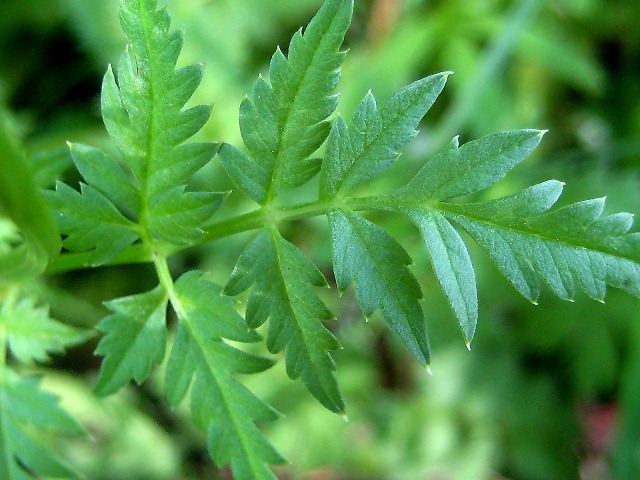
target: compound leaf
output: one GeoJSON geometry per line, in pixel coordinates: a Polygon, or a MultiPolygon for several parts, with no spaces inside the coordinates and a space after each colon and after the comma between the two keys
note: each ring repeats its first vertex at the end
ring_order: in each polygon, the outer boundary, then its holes
{"type": "Polygon", "coordinates": [[[243,251],[225,289],[226,293],[236,295],[253,285],[247,304],[246,315],[247,323],[255,329],[269,319],[267,346],[273,354],[285,349],[286,371],[291,379],[300,378],[314,396],[329,410],[336,413],[344,412],[345,406],[334,375],[335,365],[329,351],[339,349],[340,345],[332,333],[325,328],[322,322],[334,318],[331,313],[313,290],[314,286],[327,287],[326,280],[314,264],[300,252],[296,246],[285,240],[276,229],[260,233],[243,251]]]}
{"type": "Polygon", "coordinates": [[[61,245],[59,232],[51,209],[42,198],[38,189],[34,172],[15,142],[6,112],[0,107],[0,216],[9,218],[20,233],[19,241],[9,248],[0,250],[0,282],[19,280],[35,276],[43,272],[52,259],[58,255],[61,245]]]}
{"type": "Polygon", "coordinates": [[[396,161],[399,155],[399,150],[418,134],[416,129],[420,121],[432,105],[444,87],[449,71],[421,79],[399,90],[378,108],[376,101],[371,92],[367,94],[354,114],[349,127],[341,120],[336,121],[329,136],[326,155],[322,168],[320,191],[323,198],[335,197],[340,191],[347,191],[382,172],[396,161]]]}
{"type": "Polygon", "coordinates": [[[141,384],[148,376],[152,366],[162,361],[166,345],[166,330],[165,321],[168,296],[163,287],[159,286],[151,291],[110,301],[105,304],[114,313],[100,321],[97,328],[105,334],[95,352],[105,357],[101,367],[100,374],[94,390],[97,395],[107,395],[115,392],[132,379],[141,384]]]}
{"type": "Polygon", "coordinates": [[[82,201],[72,189],[58,186],[55,203],[61,213],[61,228],[68,237],[64,247],[77,251],[95,249],[92,263],[105,263],[113,258],[137,238],[123,230],[122,224],[134,223],[125,219],[118,209],[135,219],[141,228],[139,234],[145,243],[162,242],[178,245],[193,244],[203,233],[201,227],[216,211],[223,198],[223,194],[184,192],[185,185],[192,175],[211,160],[218,148],[216,143],[183,143],[199,131],[208,120],[212,108],[203,105],[184,109],[185,105],[199,84],[202,76],[202,65],[195,65],[176,70],[176,64],[183,44],[182,32],[170,32],[170,19],[165,9],[158,9],[156,0],[123,0],[120,5],[120,21],[130,44],[119,62],[116,76],[110,66],[103,79],[101,104],[104,123],[123,160],[124,167],[111,156],[91,147],[70,144],[72,156],[78,169],[93,191],[83,186],[82,197],[91,197],[82,201]],[[91,220],[103,218],[108,210],[109,216],[100,225],[107,221],[113,228],[97,231],[91,220]],[[81,233],[88,230],[96,232],[94,237],[84,238],[81,233]],[[115,232],[116,223],[119,227],[119,236],[115,232]]]}
{"type": "Polygon", "coordinates": [[[325,120],[336,108],[337,96],[331,94],[339,79],[339,67],[346,55],[339,50],[351,21],[354,0],[327,0],[305,30],[298,31],[293,37],[289,45],[288,58],[278,49],[272,57],[270,65],[270,84],[261,77],[255,83],[251,99],[245,99],[240,108],[240,126],[243,139],[248,151],[248,155],[227,144],[221,148],[220,157],[226,170],[237,185],[256,202],[264,204],[281,191],[302,185],[320,170],[320,160],[307,158],[319,148],[329,134],[329,125],[325,120]]]}
{"type": "Polygon", "coordinates": [[[69,436],[76,436],[85,434],[83,427],[63,409],[59,406],[57,397],[40,389],[39,379],[33,377],[21,378],[9,369],[0,368],[0,478],[8,480],[27,480],[42,476],[61,478],[78,478],[74,470],[61,460],[49,446],[62,435],[69,436]]]}
{"type": "Polygon", "coordinates": [[[248,329],[244,321],[235,310],[233,301],[223,295],[221,287],[202,278],[202,273],[190,272],[177,279],[172,304],[179,317],[179,324],[166,371],[166,392],[169,402],[173,405],[180,403],[192,382],[191,409],[195,423],[207,432],[209,452],[218,465],[230,464],[236,479],[276,479],[266,463],[281,463],[285,460],[263,436],[254,422],[277,419],[278,414],[234,378],[233,373],[255,373],[269,368],[273,361],[250,354],[228,344],[224,339],[240,342],[256,342],[260,337],[253,331],[248,329]]]}
{"type": "Polygon", "coordinates": [[[333,246],[333,264],[337,284],[340,291],[344,291],[354,282],[358,302],[365,316],[370,317],[378,308],[385,320],[407,345],[410,350],[422,364],[429,364],[430,352],[423,312],[419,302],[422,297],[422,293],[416,279],[407,267],[411,262],[411,258],[398,242],[383,229],[355,213],[341,210],[333,210],[328,213],[333,246]]]}
{"type": "Polygon", "coordinates": [[[28,364],[35,362],[49,362],[49,353],[62,353],[66,347],[80,343],[88,337],[87,332],[68,326],[49,317],[48,310],[43,307],[37,307],[31,298],[23,298],[14,303],[5,302],[0,309],[0,323],[6,331],[11,352],[21,363],[28,364]]]}

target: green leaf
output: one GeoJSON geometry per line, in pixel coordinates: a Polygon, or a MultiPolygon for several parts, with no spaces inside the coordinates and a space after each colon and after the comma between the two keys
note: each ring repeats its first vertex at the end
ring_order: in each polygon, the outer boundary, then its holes
{"type": "Polygon", "coordinates": [[[140,211],[140,194],[136,187],[130,181],[125,171],[113,157],[95,148],[86,145],[69,143],[69,148],[73,161],[83,178],[94,188],[118,205],[132,211],[140,211]]]}
{"type": "MultiPolygon", "coordinates": [[[[217,150],[217,145],[212,143],[183,143],[198,132],[209,118],[211,107],[198,106],[187,109],[183,108],[201,81],[202,65],[190,66],[176,70],[176,63],[184,41],[181,32],[170,32],[170,18],[165,9],[157,9],[156,1],[125,0],[121,3],[120,18],[123,29],[131,44],[119,63],[117,81],[111,70],[107,71],[103,82],[102,109],[106,127],[137,181],[142,198],[141,218],[152,220],[166,215],[166,192],[182,185],[211,159],[217,150]]],[[[181,215],[181,229],[191,229],[190,236],[199,236],[202,215],[181,215]]],[[[153,238],[164,239],[172,236],[173,222],[159,221],[154,224],[151,233],[153,238]]],[[[174,211],[190,211],[194,200],[186,196],[173,195],[174,211]]],[[[214,196],[210,200],[217,204],[219,198],[214,196]]]]}
{"type": "Polygon", "coordinates": [[[69,168],[73,164],[68,148],[60,147],[50,150],[38,151],[29,156],[28,163],[32,165],[34,173],[35,184],[43,188],[54,185],[56,180],[62,176],[69,168]]]}
{"type": "Polygon", "coordinates": [[[345,405],[334,375],[335,365],[329,351],[341,348],[333,334],[326,329],[322,322],[335,318],[313,290],[312,286],[327,287],[326,280],[314,264],[298,250],[296,246],[282,238],[276,229],[259,234],[243,251],[225,288],[227,294],[236,295],[253,285],[246,308],[246,319],[251,328],[257,328],[269,319],[267,347],[273,354],[285,349],[286,369],[290,378],[295,380],[299,377],[313,395],[329,410],[336,413],[344,413],[345,405]]]}
{"type": "Polygon", "coordinates": [[[349,127],[340,118],[335,122],[328,140],[326,156],[322,167],[320,193],[323,198],[333,198],[341,191],[345,192],[379,174],[395,162],[399,155],[399,150],[418,134],[416,129],[420,121],[432,105],[444,87],[449,71],[421,79],[401,89],[384,102],[379,109],[371,91],[367,94],[354,114],[349,127]]]}
{"type": "Polygon", "coordinates": [[[177,279],[172,304],[179,317],[179,324],[166,371],[166,394],[169,401],[174,406],[180,403],[192,382],[191,409],[195,423],[207,432],[209,451],[217,465],[230,464],[236,479],[276,479],[266,463],[281,463],[285,460],[263,436],[254,422],[272,420],[278,417],[277,412],[263,402],[234,378],[233,373],[256,373],[269,368],[273,361],[247,353],[225,342],[224,338],[238,342],[256,342],[260,337],[253,331],[248,329],[244,321],[235,310],[233,301],[223,295],[221,287],[202,278],[202,273],[190,272],[177,279]]]}
{"type": "Polygon", "coordinates": [[[520,36],[520,43],[519,48],[534,61],[542,66],[559,81],[568,85],[577,90],[581,90],[591,94],[602,92],[606,84],[606,75],[603,64],[599,62],[593,51],[589,52],[588,46],[572,35],[566,35],[567,31],[562,29],[554,28],[552,22],[538,22],[520,36]],[[557,62],[557,58],[562,58],[563,62],[557,62]]]}
{"type": "Polygon", "coordinates": [[[96,350],[96,354],[104,356],[99,377],[94,390],[97,395],[107,395],[115,392],[132,379],[140,384],[147,378],[153,365],[161,362],[164,356],[167,335],[165,323],[168,296],[163,287],[159,286],[151,291],[110,301],[105,304],[114,313],[101,321],[97,328],[106,335],[102,338],[96,350]]]}
{"type": "Polygon", "coordinates": [[[560,195],[562,182],[548,181],[507,197],[478,204],[449,206],[443,213],[463,227],[491,257],[501,271],[521,294],[535,303],[540,293],[539,277],[543,279],[555,295],[566,300],[573,300],[577,290],[582,290],[590,297],[600,301],[604,300],[607,284],[640,297],[640,233],[627,233],[632,225],[632,215],[624,212],[603,217],[604,199],[587,200],[553,210],[549,210],[560,195]]]}
{"type": "Polygon", "coordinates": [[[449,146],[429,160],[408,184],[390,197],[396,201],[409,200],[415,202],[430,199],[444,200],[482,190],[502,179],[506,173],[526,158],[540,143],[544,131],[534,130],[519,130],[489,135],[459,146],[457,137],[453,139],[449,146]]]}
{"type": "Polygon", "coordinates": [[[183,43],[182,32],[170,32],[170,19],[165,9],[157,9],[157,2],[142,0],[122,0],[120,10],[120,21],[130,44],[120,60],[116,78],[110,66],[103,79],[101,104],[104,123],[123,160],[123,165],[110,156],[96,149],[70,143],[74,163],[94,192],[86,193],[92,200],[82,202],[63,187],[58,187],[56,205],[62,213],[62,231],[69,236],[64,246],[75,251],[96,249],[93,263],[106,263],[135,240],[120,229],[120,234],[99,232],[101,243],[96,247],[96,240],[69,241],[88,229],[87,221],[104,216],[107,207],[111,212],[110,222],[123,223],[119,209],[140,224],[140,235],[144,243],[165,242],[177,245],[193,244],[203,233],[201,226],[215,213],[223,198],[221,193],[185,192],[185,183],[214,156],[218,147],[216,143],[184,143],[201,129],[210,117],[211,107],[202,105],[184,109],[185,105],[201,81],[202,65],[189,66],[176,70],[176,65],[183,43]]]}
{"type": "Polygon", "coordinates": [[[59,253],[61,245],[59,232],[51,209],[43,200],[30,167],[14,142],[4,110],[0,109],[0,216],[7,216],[20,231],[23,241],[9,250],[0,253],[0,279],[5,282],[35,276],[44,271],[50,261],[59,253]]]}
{"type": "Polygon", "coordinates": [[[457,317],[468,347],[474,335],[477,322],[478,312],[477,293],[474,270],[466,247],[461,237],[449,222],[440,213],[423,208],[405,208],[404,211],[418,227],[424,240],[436,275],[457,317]]]}
{"type": "Polygon", "coordinates": [[[198,192],[184,192],[184,186],[179,186],[158,194],[154,198],[153,215],[150,219],[149,225],[151,233],[154,237],[176,245],[187,245],[196,242],[204,232],[200,227],[204,222],[210,218],[221,205],[225,197],[224,193],[198,192]]]}
{"type": "Polygon", "coordinates": [[[62,245],[69,251],[90,251],[89,263],[94,266],[106,263],[112,259],[139,238],[137,225],[123,216],[110,200],[97,190],[87,184],[81,184],[81,193],[63,183],[57,183],[55,192],[47,191],[47,197],[58,212],[58,218],[60,229],[67,235],[62,245]]]}
{"type": "Polygon", "coordinates": [[[88,337],[87,332],[68,326],[49,317],[48,310],[42,307],[37,307],[32,299],[25,298],[13,303],[5,302],[0,309],[0,328],[4,328],[7,334],[9,346],[12,353],[21,363],[28,364],[35,362],[45,362],[49,361],[48,353],[62,353],[66,347],[80,343],[88,337]]]}
{"type": "Polygon", "coordinates": [[[398,242],[383,229],[355,213],[338,210],[331,210],[329,216],[333,248],[333,266],[339,291],[344,292],[351,283],[355,283],[356,296],[364,315],[368,318],[378,309],[385,320],[407,345],[410,350],[422,364],[428,364],[430,359],[430,351],[423,311],[419,302],[422,297],[422,293],[416,279],[407,267],[411,263],[411,258],[398,242]]]}
{"type": "Polygon", "coordinates": [[[336,108],[337,96],[331,93],[338,82],[340,65],[346,53],[338,52],[351,21],[354,0],[327,0],[305,30],[298,31],[293,37],[289,46],[288,58],[278,49],[272,57],[270,65],[270,84],[261,77],[255,83],[251,99],[245,99],[240,108],[240,126],[243,139],[249,151],[249,156],[227,144],[223,145],[219,154],[225,168],[238,187],[258,203],[265,204],[282,191],[302,185],[317,173],[320,167],[319,160],[307,158],[319,148],[329,134],[329,125],[326,120],[336,108]]]}
{"type": "Polygon", "coordinates": [[[21,378],[7,368],[0,368],[0,478],[8,480],[26,480],[43,476],[59,478],[77,478],[77,474],[48,447],[58,442],[61,436],[75,436],[84,434],[84,428],[59,405],[56,397],[40,389],[39,381],[36,377],[21,378]]]}

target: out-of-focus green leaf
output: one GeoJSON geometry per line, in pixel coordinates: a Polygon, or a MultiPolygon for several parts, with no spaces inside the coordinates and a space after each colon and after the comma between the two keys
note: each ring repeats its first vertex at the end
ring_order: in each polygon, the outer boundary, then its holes
{"type": "Polygon", "coordinates": [[[0,323],[6,332],[10,349],[13,355],[21,362],[27,364],[34,362],[45,362],[49,360],[48,353],[61,353],[66,347],[80,343],[88,337],[87,332],[71,327],[49,317],[47,309],[42,307],[37,307],[32,299],[24,298],[15,303],[5,302],[0,308],[0,323]]]}
{"type": "Polygon", "coordinates": [[[50,209],[43,200],[35,182],[33,174],[24,157],[19,151],[11,134],[4,110],[0,110],[0,215],[7,216],[18,228],[24,240],[22,244],[0,255],[0,280],[10,281],[37,275],[43,271],[51,260],[57,255],[60,249],[60,236],[50,209]]]}
{"type": "Polygon", "coordinates": [[[7,480],[26,480],[33,478],[31,473],[59,478],[77,478],[76,472],[62,461],[50,448],[51,442],[46,440],[46,435],[61,435],[68,436],[83,435],[84,429],[78,422],[59,406],[57,398],[41,389],[37,378],[20,378],[10,370],[0,367],[0,477],[7,480]]]}

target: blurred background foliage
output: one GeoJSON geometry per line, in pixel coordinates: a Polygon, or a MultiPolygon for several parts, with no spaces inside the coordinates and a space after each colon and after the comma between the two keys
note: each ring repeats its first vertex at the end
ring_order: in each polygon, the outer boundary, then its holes
{"type": "MultiPolygon", "coordinates": [[[[335,292],[327,298],[339,320],[331,324],[345,348],[334,356],[348,405],[349,423],[325,411],[297,384],[290,383],[281,364],[268,373],[245,379],[248,385],[287,416],[263,428],[293,464],[277,470],[280,479],[402,479],[625,480],[640,477],[640,301],[611,290],[604,305],[581,297],[572,305],[546,294],[536,307],[521,299],[479,251],[472,251],[478,279],[481,317],[471,353],[467,351],[428,262],[416,230],[399,220],[376,215],[375,220],[394,232],[414,257],[433,345],[433,376],[428,376],[376,319],[365,326],[349,292],[338,303],[335,292]]],[[[638,0],[357,0],[354,23],[347,37],[348,56],[343,69],[339,113],[347,118],[369,88],[380,98],[422,76],[444,70],[454,70],[443,95],[426,119],[420,135],[389,174],[367,187],[387,191],[405,181],[438,148],[460,133],[462,142],[501,130],[529,127],[550,129],[537,153],[481,198],[498,196],[551,177],[568,182],[563,202],[608,195],[608,211],[640,212],[640,7],[638,0]]],[[[117,0],[2,0],[0,7],[0,100],[10,108],[42,186],[49,186],[57,178],[76,179],[64,142],[84,142],[110,148],[99,115],[100,82],[107,63],[115,63],[125,44],[116,18],[117,0]]],[[[89,393],[99,362],[91,353],[96,341],[56,358],[45,386],[58,393],[92,433],[92,441],[66,444],[68,457],[92,480],[141,480],[230,478],[209,463],[202,434],[194,430],[185,411],[171,412],[162,400],[161,377],[100,402],[89,393]]],[[[193,101],[215,104],[214,114],[201,136],[239,144],[237,108],[259,72],[266,72],[270,54],[313,15],[321,0],[168,0],[174,26],[187,32],[182,63],[205,62],[205,78],[193,101]]],[[[105,313],[101,301],[150,288],[154,273],[145,265],[80,271],[44,279],[27,287],[63,321],[90,327],[105,313]]],[[[211,270],[213,278],[223,284],[250,233],[193,249],[174,259],[174,272],[193,267],[211,270]]],[[[324,222],[312,218],[288,226],[286,235],[312,257],[330,279],[330,254],[324,222]]],[[[214,189],[233,188],[216,160],[198,175],[199,186],[214,189]]],[[[233,195],[221,215],[252,206],[233,195]]]]}

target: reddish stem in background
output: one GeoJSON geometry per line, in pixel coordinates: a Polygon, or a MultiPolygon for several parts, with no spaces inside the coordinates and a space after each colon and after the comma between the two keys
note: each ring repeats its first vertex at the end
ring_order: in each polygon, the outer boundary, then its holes
{"type": "Polygon", "coordinates": [[[368,25],[368,36],[371,43],[379,43],[387,37],[399,19],[401,10],[401,4],[400,0],[375,0],[372,12],[368,25]]]}

